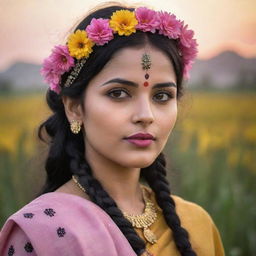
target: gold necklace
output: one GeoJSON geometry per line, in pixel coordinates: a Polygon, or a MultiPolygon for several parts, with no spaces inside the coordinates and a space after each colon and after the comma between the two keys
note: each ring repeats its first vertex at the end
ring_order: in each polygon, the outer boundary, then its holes
{"type": "Polygon", "coordinates": [[[126,218],[131,222],[132,226],[138,228],[142,228],[143,230],[143,234],[146,240],[152,244],[156,243],[157,241],[156,235],[152,232],[149,228],[155,221],[157,218],[157,212],[153,202],[146,196],[146,194],[145,190],[142,186],[143,199],[146,205],[143,213],[138,215],[128,214],[125,212],[123,212],[125,218],[126,218]]]}
{"type": "MultiPolygon", "coordinates": [[[[143,234],[145,238],[149,243],[153,244],[157,242],[157,240],[156,236],[149,228],[155,221],[157,218],[157,212],[153,202],[148,198],[146,194],[145,190],[141,185],[143,195],[143,199],[146,205],[143,213],[138,215],[128,214],[125,212],[123,212],[124,217],[130,221],[133,227],[139,228],[143,228],[143,234]]],[[[75,175],[72,175],[72,179],[81,190],[86,193],[86,191],[83,186],[79,183],[75,175]]]]}
{"type": "Polygon", "coordinates": [[[72,175],[72,178],[73,180],[80,189],[85,193],[87,193],[83,186],[79,183],[75,175],[72,175]]]}

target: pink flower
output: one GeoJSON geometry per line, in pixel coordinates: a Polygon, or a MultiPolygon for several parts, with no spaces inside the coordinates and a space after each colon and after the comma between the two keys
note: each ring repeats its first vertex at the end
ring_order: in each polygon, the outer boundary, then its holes
{"type": "Polygon", "coordinates": [[[159,26],[159,34],[162,34],[166,36],[171,39],[176,39],[180,36],[181,32],[181,25],[182,25],[180,21],[176,19],[176,16],[172,14],[170,14],[166,12],[161,11],[159,12],[158,13],[158,18],[160,23],[159,26]]]}
{"type": "Polygon", "coordinates": [[[190,62],[184,66],[183,75],[183,76],[187,81],[190,77],[189,71],[190,71],[192,67],[192,63],[194,62],[190,62]]]}
{"type": "Polygon", "coordinates": [[[180,49],[181,49],[184,66],[183,77],[184,75],[185,79],[190,79],[189,72],[192,67],[193,62],[194,64],[194,60],[196,57],[198,52],[197,47],[198,45],[196,40],[195,39],[191,39],[189,42],[189,47],[185,47],[180,41],[180,49]]]}
{"type": "Polygon", "coordinates": [[[57,92],[55,93],[59,94],[61,90],[61,86],[60,88],[59,84],[56,84],[52,83],[51,85],[50,83],[50,88],[51,90],[57,92]]]}
{"type": "Polygon", "coordinates": [[[52,55],[51,53],[50,58],[51,58],[53,63],[55,63],[54,68],[57,73],[62,74],[70,70],[70,68],[74,66],[74,61],[73,57],[70,56],[69,51],[67,46],[58,45],[57,47],[56,45],[52,51],[52,55]]]}
{"type": "Polygon", "coordinates": [[[136,29],[142,30],[144,32],[151,31],[149,32],[155,33],[159,25],[159,21],[157,16],[157,12],[153,10],[151,10],[145,7],[140,7],[135,10],[136,19],[138,20],[138,24],[136,25],[136,29]]]}
{"type": "Polygon", "coordinates": [[[66,46],[59,45],[54,47],[50,56],[43,61],[43,65],[40,71],[42,76],[44,77],[44,81],[50,85],[50,89],[54,91],[59,94],[61,89],[59,83],[60,83],[61,75],[66,72],[67,72],[75,65],[73,57],[70,56],[67,45],[66,46]]]}
{"type": "Polygon", "coordinates": [[[184,22],[182,22],[182,26],[181,30],[180,41],[182,45],[186,47],[190,47],[190,43],[193,38],[194,34],[195,33],[191,30],[189,30],[187,29],[188,25],[184,26],[184,22]]]}
{"type": "Polygon", "coordinates": [[[198,51],[197,47],[198,45],[196,40],[195,39],[191,39],[189,42],[189,45],[190,46],[186,47],[180,43],[179,47],[182,53],[184,63],[186,64],[195,59],[197,55],[198,51]]]}
{"type": "Polygon", "coordinates": [[[98,45],[103,45],[107,43],[111,40],[113,39],[113,30],[110,28],[108,19],[103,19],[101,18],[97,19],[93,18],[91,21],[90,25],[87,26],[86,31],[89,39],[90,39],[98,45]]]}
{"type": "Polygon", "coordinates": [[[51,56],[47,58],[43,61],[43,66],[40,71],[41,75],[44,77],[44,81],[50,85],[50,89],[58,93],[60,92],[60,88],[59,84],[60,80],[60,74],[56,72],[55,68],[55,64],[52,59],[51,56]]]}

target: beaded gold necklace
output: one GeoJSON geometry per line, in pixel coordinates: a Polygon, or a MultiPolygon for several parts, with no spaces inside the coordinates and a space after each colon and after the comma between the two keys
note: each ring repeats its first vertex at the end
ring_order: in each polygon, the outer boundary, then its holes
{"type": "MultiPolygon", "coordinates": [[[[138,229],[143,229],[143,234],[146,240],[147,241],[152,244],[156,243],[157,241],[156,235],[152,232],[149,228],[155,221],[157,218],[157,213],[156,208],[154,204],[149,198],[146,194],[146,193],[145,189],[141,186],[143,195],[143,199],[146,205],[143,213],[139,215],[128,214],[125,212],[123,212],[124,217],[130,221],[133,227],[140,228],[138,229]]],[[[72,179],[81,190],[85,193],[86,193],[86,191],[84,187],[78,182],[78,180],[75,175],[72,175],[72,179]]]]}

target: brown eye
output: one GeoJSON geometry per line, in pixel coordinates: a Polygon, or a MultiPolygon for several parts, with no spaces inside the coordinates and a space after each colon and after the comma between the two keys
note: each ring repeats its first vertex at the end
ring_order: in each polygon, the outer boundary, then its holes
{"type": "Polygon", "coordinates": [[[125,90],[117,89],[115,90],[111,90],[113,91],[108,92],[108,95],[113,98],[119,99],[126,98],[126,94],[127,96],[128,94],[125,90]]]}
{"type": "Polygon", "coordinates": [[[157,100],[155,101],[164,102],[165,102],[172,98],[172,95],[168,93],[164,92],[162,92],[157,94],[153,97],[157,100]]]}

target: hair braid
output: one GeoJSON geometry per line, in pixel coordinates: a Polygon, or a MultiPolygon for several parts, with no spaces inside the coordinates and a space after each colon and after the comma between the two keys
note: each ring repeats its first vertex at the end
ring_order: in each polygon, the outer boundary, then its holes
{"type": "Polygon", "coordinates": [[[45,122],[41,124],[38,131],[38,135],[41,140],[48,143],[49,149],[48,156],[45,163],[45,168],[47,176],[46,178],[46,182],[40,191],[37,195],[38,196],[44,193],[51,192],[55,190],[70,179],[71,175],[70,174],[69,168],[66,167],[69,165],[69,160],[65,156],[65,152],[63,149],[65,148],[65,144],[67,137],[68,123],[64,117],[63,119],[64,114],[60,115],[55,113],[47,119],[45,122]],[[45,136],[43,129],[47,132],[51,139],[43,137],[45,136]]]}
{"type": "Polygon", "coordinates": [[[92,201],[104,210],[112,219],[116,224],[127,239],[134,251],[139,255],[145,250],[145,243],[139,236],[133,228],[130,222],[125,218],[115,202],[105,190],[97,179],[93,177],[92,171],[90,166],[79,151],[77,145],[75,145],[74,140],[69,140],[66,145],[66,151],[70,158],[70,169],[72,173],[78,176],[79,181],[82,186],[86,188],[86,191],[92,201]]]}
{"type": "Polygon", "coordinates": [[[171,196],[170,188],[168,180],[166,178],[166,167],[165,169],[166,163],[165,158],[162,152],[157,158],[153,164],[147,168],[142,169],[142,175],[155,193],[157,204],[162,208],[164,217],[168,226],[172,229],[173,233],[174,240],[177,247],[182,256],[196,256],[196,254],[193,250],[190,243],[189,238],[188,232],[182,227],[179,217],[176,212],[175,207],[175,202],[171,196]]]}

